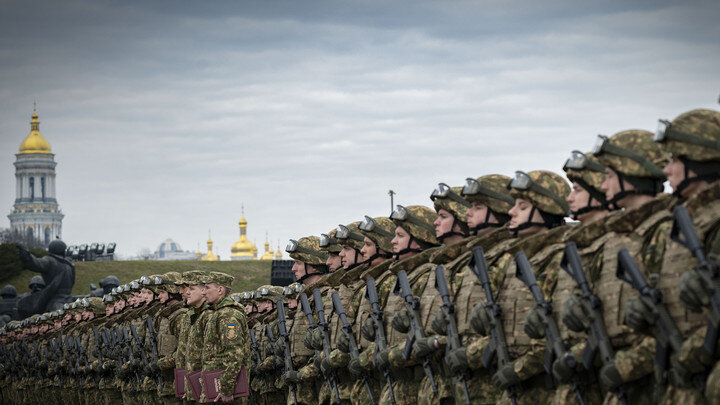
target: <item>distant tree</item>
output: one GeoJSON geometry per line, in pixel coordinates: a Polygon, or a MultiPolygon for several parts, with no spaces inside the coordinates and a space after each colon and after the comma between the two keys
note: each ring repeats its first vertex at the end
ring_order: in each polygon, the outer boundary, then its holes
{"type": "Polygon", "coordinates": [[[6,244],[10,244],[19,243],[23,245],[29,249],[33,248],[45,250],[46,246],[41,241],[31,236],[24,232],[15,231],[5,228],[0,230],[0,243],[6,244]]]}
{"type": "Polygon", "coordinates": [[[144,260],[149,260],[152,255],[152,252],[147,248],[142,248],[138,253],[138,255],[139,259],[144,260]]]}

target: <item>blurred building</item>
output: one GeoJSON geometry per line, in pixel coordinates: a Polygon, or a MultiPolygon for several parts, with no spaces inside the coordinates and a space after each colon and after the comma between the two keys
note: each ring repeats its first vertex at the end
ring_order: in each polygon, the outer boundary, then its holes
{"type": "Polygon", "coordinates": [[[160,244],[154,253],[150,258],[152,260],[197,260],[196,254],[190,251],[185,251],[173,240],[168,238],[160,244]]]}

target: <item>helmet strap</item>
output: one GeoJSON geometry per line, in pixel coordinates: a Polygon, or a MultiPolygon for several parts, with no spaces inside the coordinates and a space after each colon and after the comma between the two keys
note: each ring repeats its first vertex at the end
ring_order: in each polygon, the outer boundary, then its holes
{"type": "Polygon", "coordinates": [[[720,170],[720,163],[716,162],[700,162],[694,161],[680,156],[679,160],[683,163],[684,169],[684,178],[675,188],[672,194],[680,198],[683,191],[694,182],[703,181],[710,183],[720,178],[720,173],[717,171],[720,170]],[[696,175],[691,177],[688,173],[692,170],[696,175]]]}
{"type": "MultiPolygon", "coordinates": [[[[521,224],[514,228],[508,228],[516,238],[519,231],[524,230],[530,228],[534,226],[539,226],[548,228],[552,228],[551,224],[544,222],[532,222],[532,219],[536,210],[542,215],[541,211],[537,210],[533,205],[527,222],[521,224]]],[[[545,220],[544,216],[542,220],[545,220]]]]}
{"type": "Polygon", "coordinates": [[[411,234],[406,248],[403,249],[398,252],[393,254],[393,256],[397,259],[399,259],[401,255],[405,255],[404,254],[413,252],[418,253],[422,252],[422,248],[418,249],[419,248],[411,248],[410,246],[414,240],[418,245],[422,246],[421,241],[417,241],[414,236],[411,234]]]}
{"type": "MultiPolygon", "coordinates": [[[[451,230],[437,237],[438,241],[442,242],[443,243],[445,238],[452,236],[459,236],[463,238],[467,237],[468,232],[462,232],[454,231],[454,230],[456,223],[456,219],[455,215],[452,215],[452,221],[451,230]]],[[[460,225],[462,224],[457,225],[461,228],[464,228],[460,225]]],[[[464,227],[467,228],[467,226],[464,227]]]]}

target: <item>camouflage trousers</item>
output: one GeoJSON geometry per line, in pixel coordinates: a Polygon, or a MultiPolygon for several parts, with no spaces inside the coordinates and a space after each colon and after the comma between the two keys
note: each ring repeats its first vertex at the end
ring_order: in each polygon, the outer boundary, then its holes
{"type": "MultiPolygon", "coordinates": [[[[499,401],[502,394],[500,390],[492,383],[490,372],[483,368],[472,371],[466,380],[466,384],[470,398],[470,403],[476,405],[494,404],[499,401]]],[[[460,382],[456,382],[454,386],[454,391],[455,403],[458,405],[465,405],[465,392],[464,388],[460,382]]]]}
{"type": "MultiPolygon", "coordinates": [[[[392,386],[396,405],[414,405],[417,403],[418,393],[418,384],[422,377],[419,374],[416,380],[413,367],[400,370],[394,370],[394,380],[392,386]]],[[[384,383],[378,403],[382,405],[391,405],[390,391],[387,384],[384,383]]]]}
{"type": "MultiPolygon", "coordinates": [[[[548,405],[552,403],[554,395],[554,390],[546,387],[545,378],[546,375],[543,373],[523,383],[523,389],[517,394],[516,401],[517,405],[548,405]]],[[[513,403],[506,390],[502,395],[500,401],[497,403],[504,405],[510,405],[513,403]]]]}
{"type": "Polygon", "coordinates": [[[350,397],[353,404],[370,405],[379,401],[381,393],[382,385],[377,379],[372,377],[368,374],[367,377],[367,383],[372,393],[372,401],[365,384],[362,379],[357,379],[354,384],[351,391],[350,397]]]}
{"type": "MultiPolygon", "coordinates": [[[[328,383],[322,384],[319,394],[319,403],[324,405],[333,404],[338,404],[337,397],[339,396],[340,400],[340,404],[351,404],[351,393],[353,385],[353,381],[350,377],[350,373],[343,370],[337,370],[338,381],[337,384],[337,396],[333,389],[331,390],[328,383]]],[[[326,381],[324,377],[322,381],[326,381]]]]}
{"type": "MultiPolygon", "coordinates": [[[[627,404],[649,405],[657,403],[655,399],[655,391],[654,375],[651,374],[643,378],[624,384],[625,388],[625,395],[627,404]]],[[[604,398],[603,405],[622,405],[622,403],[614,393],[607,393],[604,398]]]]}
{"type": "MultiPolygon", "coordinates": [[[[580,403],[576,393],[571,388],[568,384],[563,384],[556,388],[554,398],[553,396],[552,405],[579,405],[580,403]]],[[[589,405],[597,405],[601,404],[603,400],[603,396],[598,385],[596,384],[588,384],[586,385],[580,385],[579,390],[584,404],[589,405]]]]}

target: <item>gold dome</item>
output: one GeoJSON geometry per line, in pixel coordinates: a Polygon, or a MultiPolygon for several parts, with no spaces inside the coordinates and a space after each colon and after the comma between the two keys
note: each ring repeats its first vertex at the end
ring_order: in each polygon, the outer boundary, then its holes
{"type": "Polygon", "coordinates": [[[275,255],[275,260],[282,260],[283,256],[281,250],[280,251],[280,246],[278,245],[275,255]]]}
{"type": "Polygon", "coordinates": [[[274,252],[270,249],[269,241],[268,243],[267,238],[264,245],[265,250],[264,254],[261,256],[259,260],[273,260],[273,256],[274,252]]]}
{"type": "Polygon", "coordinates": [[[47,141],[41,134],[39,130],[39,124],[38,115],[34,109],[31,122],[31,131],[28,136],[24,139],[19,148],[19,153],[21,154],[40,153],[47,154],[51,153],[51,149],[50,145],[47,141]]]}
{"type": "Polygon", "coordinates": [[[213,241],[210,239],[208,239],[207,244],[208,250],[206,255],[202,257],[201,261],[217,261],[219,260],[217,256],[212,252],[213,241]]]}
{"type": "Polygon", "coordinates": [[[257,250],[254,244],[248,240],[247,235],[246,237],[247,222],[243,215],[239,221],[240,235],[239,239],[232,245],[231,250],[231,257],[236,260],[240,259],[244,259],[246,260],[255,258],[257,250]]]}

